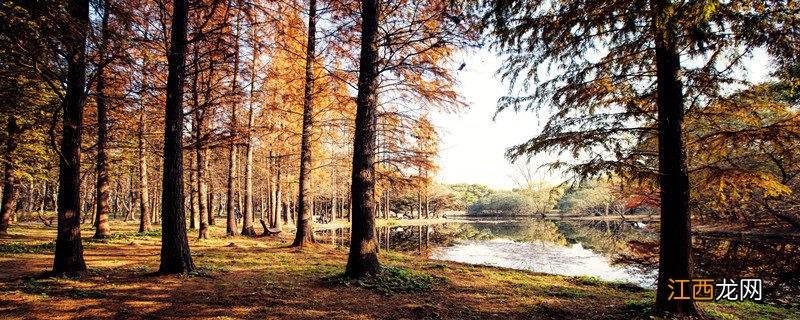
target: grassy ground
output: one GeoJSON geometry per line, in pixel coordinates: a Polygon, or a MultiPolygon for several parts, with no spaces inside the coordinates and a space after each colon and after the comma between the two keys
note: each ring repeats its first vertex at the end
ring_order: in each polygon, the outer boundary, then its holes
{"type": "MultiPolygon", "coordinates": [[[[80,279],[50,278],[45,275],[52,263],[54,228],[35,225],[11,227],[9,236],[0,238],[0,319],[82,319],[105,318],[132,319],[174,318],[197,319],[286,319],[546,319],[574,318],[585,319],[617,319],[650,318],[654,292],[623,284],[602,282],[593,278],[557,276],[505,269],[426,260],[423,256],[389,252],[380,254],[381,263],[388,267],[380,276],[362,281],[353,281],[339,277],[346,262],[347,249],[323,244],[300,250],[287,247],[291,237],[233,238],[216,238],[200,241],[195,239],[196,231],[190,230],[190,244],[197,270],[186,276],[161,276],[152,274],[158,269],[160,234],[156,232],[137,236],[135,223],[113,222],[115,234],[110,240],[90,241],[91,232],[84,230],[85,257],[91,275],[80,279]]],[[[777,319],[800,318],[800,310],[745,302],[741,303],[701,303],[707,317],[723,319],[777,319]]],[[[213,226],[212,235],[224,235],[224,229],[213,226]]]]}

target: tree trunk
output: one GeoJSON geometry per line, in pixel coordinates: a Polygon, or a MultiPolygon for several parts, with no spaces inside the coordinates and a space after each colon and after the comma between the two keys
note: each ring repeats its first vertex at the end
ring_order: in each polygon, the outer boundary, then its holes
{"type": "Polygon", "coordinates": [[[83,110],[85,102],[86,50],[86,38],[89,26],[89,0],[70,0],[67,4],[67,8],[75,28],[66,28],[64,38],[64,49],[66,53],[67,65],[67,87],[62,107],[63,111],[63,124],[59,163],[58,226],[53,271],[57,275],[79,276],[86,274],[86,267],[83,256],[80,227],[80,166],[83,110]]]}
{"type": "Polygon", "coordinates": [[[689,209],[689,187],[685,161],[685,150],[682,138],[683,106],[682,84],[679,78],[680,64],[676,42],[675,23],[670,13],[674,9],[668,0],[652,0],[651,4],[653,13],[655,38],[655,58],[657,82],[658,133],[659,149],[659,179],[661,194],[660,254],[656,301],[656,309],[682,315],[697,315],[697,310],[693,300],[682,300],[668,299],[671,290],[669,280],[692,279],[691,246],[691,231],[689,209]]]}
{"type": "Polygon", "coordinates": [[[417,190],[417,219],[422,219],[423,206],[422,203],[422,195],[421,186],[420,189],[417,190]]]}
{"type": "Polygon", "coordinates": [[[126,223],[129,219],[133,219],[133,211],[134,203],[133,205],[135,195],[134,194],[134,180],[132,174],[128,176],[128,182],[129,182],[128,186],[127,195],[125,200],[125,204],[126,212],[125,219],[126,223]]]}
{"type": "Polygon", "coordinates": [[[312,165],[312,150],[311,146],[313,125],[313,112],[314,84],[313,65],[315,61],[316,11],[316,0],[309,0],[309,8],[305,73],[305,80],[303,106],[303,117],[301,143],[301,148],[298,201],[299,209],[296,235],[292,246],[302,246],[315,242],[313,231],[312,219],[313,213],[311,206],[311,193],[310,176],[312,165]]]}
{"type": "Polygon", "coordinates": [[[185,79],[185,55],[187,42],[186,37],[188,6],[187,0],[174,0],[168,66],[167,95],[165,111],[164,156],[161,203],[162,211],[162,238],[161,259],[159,273],[187,273],[195,269],[189,249],[186,231],[184,204],[183,179],[182,136],[184,126],[183,119],[183,87],[185,79]]]}
{"type": "Polygon", "coordinates": [[[142,85],[140,95],[140,106],[138,140],[138,151],[139,173],[140,187],[139,198],[140,220],[139,232],[141,233],[153,230],[150,209],[148,205],[150,200],[148,176],[148,169],[146,148],[147,142],[145,136],[147,132],[146,113],[146,100],[145,96],[146,92],[148,59],[145,55],[142,65],[142,85]]]}
{"type": "Polygon", "coordinates": [[[9,226],[10,217],[14,214],[14,209],[16,204],[17,192],[17,183],[15,175],[15,168],[13,155],[18,145],[19,137],[21,130],[14,115],[10,115],[7,121],[7,136],[5,152],[3,156],[5,164],[4,166],[2,204],[0,208],[0,235],[5,235],[9,226]]]}
{"type": "MultiPolygon", "coordinates": [[[[189,177],[188,188],[189,200],[188,198],[190,214],[189,229],[197,229],[198,215],[198,209],[199,209],[197,192],[198,194],[197,185],[197,170],[196,166],[197,162],[196,153],[189,152],[189,177]]],[[[196,123],[192,123],[191,126],[196,126],[196,123]]]]}
{"type": "MultiPolygon", "coordinates": [[[[199,214],[199,228],[198,239],[208,239],[208,233],[209,217],[211,214],[209,205],[207,201],[209,200],[205,173],[208,163],[208,151],[199,147],[196,149],[197,173],[197,178],[198,200],[199,204],[198,208],[199,214]]],[[[202,125],[198,123],[199,128],[202,128],[202,125]]]]}
{"type": "Polygon", "coordinates": [[[337,188],[336,173],[336,169],[334,166],[332,174],[332,186],[331,203],[330,201],[331,207],[331,223],[334,223],[337,217],[337,188]]]}
{"type": "Polygon", "coordinates": [[[281,201],[282,196],[281,187],[281,173],[279,165],[276,171],[276,184],[274,190],[274,209],[272,210],[273,214],[271,217],[271,223],[270,228],[278,228],[280,224],[279,221],[279,215],[281,211],[282,202],[281,201]]]}
{"type": "Polygon", "coordinates": [[[209,207],[208,212],[208,224],[211,225],[215,225],[215,201],[213,189],[212,190],[209,185],[209,189],[208,194],[209,194],[208,205],[209,207]]]}
{"type": "Polygon", "coordinates": [[[236,145],[230,142],[229,149],[229,167],[227,183],[227,201],[226,205],[227,223],[226,232],[228,236],[237,236],[235,214],[235,203],[234,199],[235,195],[235,182],[237,169],[236,166],[237,161],[236,156],[236,145]]]}
{"type": "Polygon", "coordinates": [[[196,140],[195,157],[197,171],[196,176],[196,184],[199,222],[198,239],[208,239],[208,229],[211,213],[209,203],[208,188],[205,174],[208,164],[208,151],[202,145],[203,143],[202,138],[206,131],[205,110],[200,110],[198,107],[195,111],[195,124],[194,128],[196,140]]]}
{"type": "Polygon", "coordinates": [[[228,236],[237,236],[235,204],[237,171],[237,149],[236,142],[237,128],[236,121],[237,123],[236,115],[238,100],[239,43],[240,22],[239,17],[239,13],[237,10],[236,15],[236,30],[234,44],[234,62],[232,84],[232,89],[234,100],[231,106],[231,113],[229,127],[230,132],[229,151],[229,166],[227,186],[227,223],[226,232],[228,236]]]}
{"type": "Polygon", "coordinates": [[[258,57],[258,50],[254,49],[252,61],[250,92],[249,103],[248,126],[246,146],[245,186],[244,213],[242,235],[254,237],[258,235],[253,226],[253,218],[254,217],[253,208],[253,139],[252,135],[254,122],[253,96],[255,84],[255,76],[256,72],[255,67],[258,57]]]}
{"type": "Polygon", "coordinates": [[[140,214],[140,221],[139,232],[146,232],[152,230],[152,225],[148,206],[149,196],[149,188],[147,167],[146,144],[145,135],[146,129],[144,104],[143,102],[140,117],[140,126],[138,136],[138,152],[140,188],[139,204],[140,214]]]}
{"type": "Polygon", "coordinates": [[[391,195],[390,188],[387,184],[387,187],[385,199],[385,206],[384,219],[387,219],[387,221],[390,217],[390,203],[391,195]]]}
{"type": "Polygon", "coordinates": [[[377,258],[379,247],[375,232],[374,189],[374,165],[376,145],[376,127],[378,96],[378,54],[379,0],[363,0],[362,5],[362,29],[357,102],[352,165],[352,182],[351,186],[352,208],[351,244],[345,273],[350,277],[356,278],[378,273],[381,268],[377,258]]]}
{"type": "Polygon", "coordinates": [[[98,52],[99,60],[96,75],[97,79],[96,88],[96,98],[98,129],[97,141],[96,194],[96,210],[94,222],[95,232],[93,238],[98,239],[105,238],[111,235],[108,221],[109,207],[108,201],[109,197],[109,168],[107,151],[108,145],[108,119],[105,89],[106,85],[105,72],[105,67],[108,62],[106,54],[109,38],[108,22],[110,9],[110,0],[105,0],[103,3],[103,12],[101,25],[101,42],[98,52]]]}

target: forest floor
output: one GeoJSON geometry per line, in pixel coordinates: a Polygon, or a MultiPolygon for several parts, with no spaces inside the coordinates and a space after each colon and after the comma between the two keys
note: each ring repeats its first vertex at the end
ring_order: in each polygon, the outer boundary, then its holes
{"type": "MultiPolygon", "coordinates": [[[[196,230],[190,230],[190,244],[197,269],[187,276],[155,275],[159,263],[160,235],[157,231],[142,235],[135,234],[136,224],[114,221],[114,236],[104,240],[90,240],[92,233],[88,228],[83,230],[86,263],[90,271],[88,276],[78,279],[54,278],[47,275],[52,263],[56,229],[39,225],[12,226],[9,236],[0,237],[0,319],[148,319],[171,318],[196,319],[556,319],[622,319],[651,318],[654,292],[627,284],[604,282],[593,278],[559,276],[498,268],[428,260],[422,255],[382,252],[379,257],[386,270],[379,276],[362,281],[351,281],[340,277],[346,262],[347,248],[321,244],[302,249],[288,248],[290,237],[228,238],[196,239],[196,230]]],[[[706,317],[724,319],[800,319],[800,310],[746,302],[700,303],[706,317]]],[[[224,234],[224,229],[214,225],[212,235],[224,234]]]]}

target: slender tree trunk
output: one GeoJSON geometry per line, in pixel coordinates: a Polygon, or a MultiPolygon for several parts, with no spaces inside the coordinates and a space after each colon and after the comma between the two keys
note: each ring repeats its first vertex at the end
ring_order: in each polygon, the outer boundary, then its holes
{"type": "Polygon", "coordinates": [[[39,213],[42,217],[44,214],[47,200],[47,196],[46,198],[48,188],[47,184],[47,180],[43,180],[42,183],[41,197],[41,201],[39,209],[39,213]]]}
{"type": "Polygon", "coordinates": [[[228,236],[237,236],[235,204],[237,172],[237,157],[236,134],[237,136],[236,114],[238,103],[238,86],[239,52],[239,37],[240,27],[239,14],[237,10],[236,17],[236,32],[234,44],[234,66],[232,84],[232,89],[234,100],[231,106],[230,129],[231,135],[229,143],[229,166],[227,186],[227,223],[226,232],[228,236]]]}
{"type": "MultiPolygon", "coordinates": [[[[208,202],[209,198],[205,172],[208,164],[208,151],[199,147],[196,150],[196,158],[198,171],[197,176],[197,183],[199,206],[199,217],[200,221],[199,226],[199,232],[198,237],[201,239],[208,239],[208,227],[211,214],[208,202]]],[[[203,128],[201,124],[199,128],[203,128]]]]}
{"type": "Polygon", "coordinates": [[[129,181],[127,195],[125,200],[125,204],[126,212],[125,219],[126,223],[129,219],[134,219],[133,214],[134,191],[133,178],[131,174],[128,177],[128,183],[129,181]]]}
{"type": "Polygon", "coordinates": [[[109,198],[109,168],[107,151],[108,145],[108,125],[107,104],[105,90],[106,84],[105,71],[105,67],[108,62],[106,54],[109,40],[108,22],[110,9],[110,0],[105,0],[103,3],[103,12],[101,26],[102,37],[100,46],[98,50],[99,62],[96,74],[97,79],[96,88],[96,98],[98,129],[97,141],[96,194],[96,210],[94,222],[95,230],[94,239],[100,239],[110,236],[110,232],[108,220],[109,208],[108,200],[109,198]]]}
{"type": "Polygon", "coordinates": [[[278,165],[276,172],[276,184],[274,190],[274,206],[272,218],[271,223],[271,228],[276,228],[280,226],[279,221],[279,215],[281,211],[282,204],[281,200],[282,196],[281,187],[281,171],[278,165]]]}
{"type": "Polygon", "coordinates": [[[242,231],[242,235],[249,236],[258,236],[253,226],[253,148],[253,139],[252,135],[254,122],[254,99],[253,95],[255,91],[255,67],[258,57],[258,50],[254,49],[252,61],[250,92],[249,102],[248,125],[246,148],[245,186],[245,193],[244,218],[242,231]]]}
{"type": "MultiPolygon", "coordinates": [[[[253,226],[253,210],[252,169],[253,155],[252,138],[248,136],[248,142],[246,148],[245,186],[244,199],[244,210],[242,235],[247,236],[256,236],[257,234],[253,226]]],[[[250,125],[252,125],[252,108],[250,114],[250,125]]]]}
{"type": "Polygon", "coordinates": [[[679,56],[676,43],[675,24],[671,12],[675,9],[668,0],[652,0],[651,5],[654,16],[655,50],[655,58],[657,82],[658,134],[659,148],[659,178],[661,194],[660,252],[659,269],[656,297],[656,309],[682,315],[697,315],[697,310],[693,300],[682,300],[668,299],[671,289],[669,280],[690,279],[692,275],[691,248],[691,227],[688,207],[689,201],[689,187],[685,161],[685,149],[682,137],[682,126],[684,113],[682,84],[679,78],[680,66],[679,56]]]}
{"type": "Polygon", "coordinates": [[[86,39],[89,26],[89,5],[88,0],[70,0],[67,4],[67,9],[75,27],[65,29],[64,44],[67,62],[67,87],[63,103],[63,124],[59,163],[58,224],[58,228],[53,269],[53,274],[62,275],[78,276],[86,274],[86,267],[83,256],[80,227],[80,170],[82,123],[85,100],[86,50],[86,39]]]}
{"type": "MultiPolygon", "coordinates": [[[[189,179],[188,186],[190,218],[189,227],[191,229],[197,229],[198,224],[198,212],[199,208],[198,201],[199,200],[197,194],[198,193],[197,186],[197,170],[196,166],[198,162],[196,157],[196,153],[189,152],[189,179]]],[[[196,123],[192,123],[192,126],[196,126],[196,123]]]]}
{"type": "Polygon", "coordinates": [[[312,198],[311,193],[310,176],[312,165],[312,150],[311,145],[313,126],[313,115],[314,81],[313,66],[315,58],[316,14],[316,0],[309,0],[309,8],[307,42],[305,73],[305,81],[303,105],[303,117],[301,143],[301,151],[298,200],[299,208],[299,217],[297,221],[297,229],[294,242],[291,246],[302,246],[315,242],[313,231],[312,219],[313,213],[310,203],[312,198]]]}
{"type": "Polygon", "coordinates": [[[390,197],[391,195],[390,188],[387,184],[387,187],[385,199],[385,206],[384,219],[389,219],[390,217],[389,212],[390,214],[390,197]]]}
{"type": "Polygon", "coordinates": [[[418,188],[417,197],[417,219],[421,219],[422,217],[423,206],[422,205],[422,197],[421,186],[419,190],[418,188]]]}
{"type": "Polygon", "coordinates": [[[208,164],[208,151],[202,147],[203,142],[202,138],[205,133],[205,111],[198,108],[195,111],[195,124],[194,129],[196,140],[195,155],[194,157],[196,170],[196,184],[194,187],[197,191],[196,197],[199,222],[198,239],[208,239],[208,224],[210,213],[208,203],[206,176],[205,172],[208,164]]]}
{"type": "Polygon", "coordinates": [[[374,167],[376,144],[376,127],[378,96],[378,35],[380,4],[380,0],[362,0],[362,28],[357,103],[353,152],[351,193],[352,199],[352,211],[351,244],[345,273],[350,277],[356,278],[378,273],[381,268],[377,258],[379,247],[375,232],[374,189],[374,167]]]}
{"type": "Polygon", "coordinates": [[[148,169],[146,148],[147,144],[146,137],[147,130],[146,113],[146,92],[148,59],[147,61],[146,55],[142,63],[142,85],[140,95],[140,106],[138,140],[138,152],[140,188],[139,197],[140,221],[139,232],[141,233],[153,230],[150,209],[148,205],[150,200],[148,176],[148,169]]]}
{"type": "Polygon", "coordinates": [[[21,130],[14,115],[9,115],[7,122],[7,137],[5,149],[3,156],[5,164],[4,166],[2,204],[0,208],[0,235],[5,235],[9,226],[9,222],[11,217],[14,213],[17,195],[17,183],[15,175],[15,168],[13,156],[17,147],[21,130]]]}
{"type": "MultiPolygon", "coordinates": [[[[203,218],[198,216],[200,202],[198,198],[200,192],[199,187],[200,161],[201,136],[202,134],[200,128],[202,122],[200,113],[202,112],[199,101],[199,78],[201,72],[199,66],[199,46],[196,44],[192,46],[192,56],[191,60],[192,70],[192,78],[190,87],[192,106],[192,135],[195,143],[193,158],[189,160],[190,166],[190,179],[189,183],[190,207],[190,229],[197,228],[198,217],[200,220],[203,218]]],[[[213,59],[210,68],[213,74],[213,59]]]]}
{"type": "Polygon", "coordinates": [[[267,203],[267,221],[271,224],[275,209],[274,203],[277,199],[274,199],[274,192],[273,190],[274,186],[275,164],[275,160],[273,156],[273,151],[270,150],[268,154],[267,170],[266,189],[267,195],[266,199],[267,203]]]}
{"type": "MultiPolygon", "coordinates": [[[[207,184],[208,188],[208,196],[209,194],[208,204],[209,208],[208,209],[208,224],[211,225],[215,225],[215,212],[216,210],[214,192],[211,184],[207,184]]],[[[207,163],[206,167],[208,167],[208,158],[206,158],[207,163]]]]}
{"type": "Polygon", "coordinates": [[[232,143],[229,146],[229,167],[227,185],[227,201],[226,205],[227,223],[226,231],[228,236],[237,236],[235,214],[235,182],[237,169],[236,166],[237,161],[236,156],[236,145],[232,143]]]}
{"type": "Polygon", "coordinates": [[[183,87],[185,79],[186,30],[187,26],[188,0],[174,0],[171,31],[170,47],[168,61],[167,97],[165,110],[164,155],[161,203],[162,211],[162,238],[161,259],[159,273],[188,273],[195,268],[189,249],[186,231],[184,204],[183,179],[182,136],[184,126],[183,119],[183,87]]]}
{"type": "Polygon", "coordinates": [[[282,225],[288,225],[290,220],[291,216],[290,211],[292,207],[291,200],[291,194],[284,194],[281,198],[276,200],[279,202],[279,208],[281,208],[280,212],[275,214],[280,216],[280,218],[282,225]]]}
{"type": "Polygon", "coordinates": [[[332,174],[332,186],[331,203],[331,223],[335,222],[337,214],[337,188],[336,173],[336,169],[334,166],[332,174]]]}
{"type": "Polygon", "coordinates": [[[140,126],[138,136],[138,152],[140,188],[139,204],[140,214],[140,221],[139,232],[146,232],[152,230],[152,225],[148,206],[149,196],[148,170],[147,163],[145,133],[146,129],[144,104],[142,104],[142,108],[140,116],[140,126]]]}
{"type": "Polygon", "coordinates": [[[430,204],[427,192],[427,189],[424,196],[425,212],[425,218],[428,219],[430,218],[430,204]]]}

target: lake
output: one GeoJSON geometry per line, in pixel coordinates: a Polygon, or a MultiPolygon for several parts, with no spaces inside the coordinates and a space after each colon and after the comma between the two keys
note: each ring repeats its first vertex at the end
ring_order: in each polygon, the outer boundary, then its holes
{"type": "MultiPolygon", "coordinates": [[[[525,270],[570,276],[589,276],[609,281],[627,282],[646,288],[654,288],[657,276],[658,246],[657,223],[642,221],[563,220],[489,218],[473,219],[461,218],[452,222],[411,226],[396,225],[376,228],[382,250],[408,252],[423,255],[431,259],[525,270]]],[[[796,260],[800,255],[800,247],[797,242],[762,238],[735,238],[715,236],[695,236],[693,256],[696,276],[704,278],[761,278],[765,280],[764,293],[776,300],[790,302],[800,296],[800,264],[796,260]]],[[[349,243],[349,227],[332,230],[321,230],[316,233],[321,240],[345,246],[349,243]]]]}

